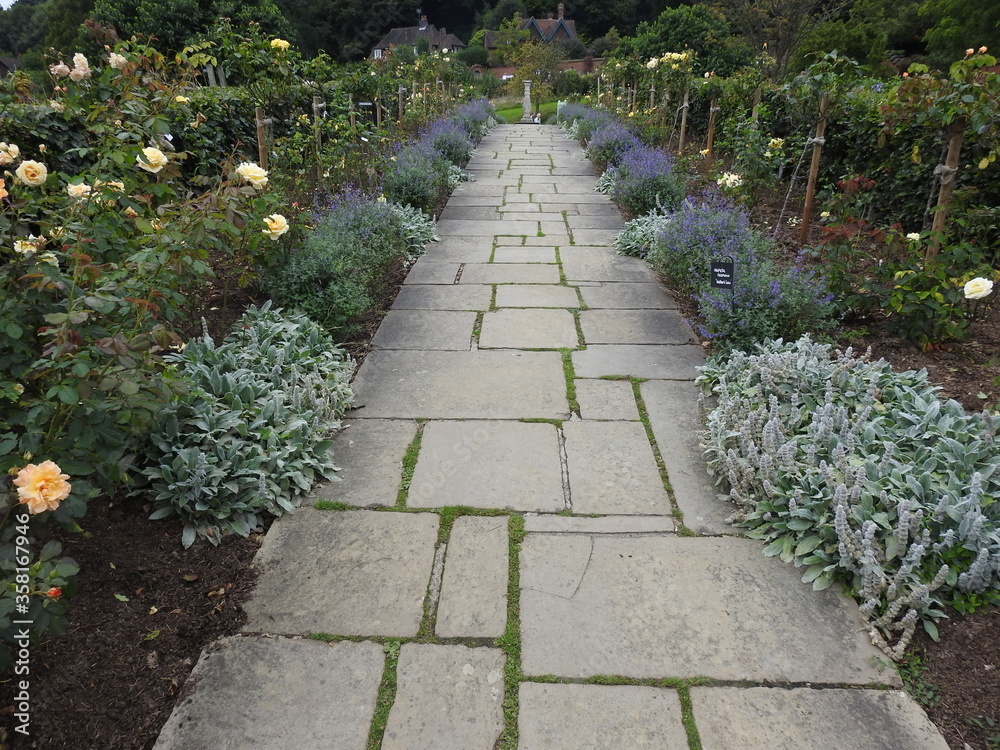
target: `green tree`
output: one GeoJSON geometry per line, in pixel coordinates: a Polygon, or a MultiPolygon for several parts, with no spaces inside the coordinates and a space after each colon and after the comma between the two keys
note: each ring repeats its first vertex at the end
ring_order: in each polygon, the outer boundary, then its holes
{"type": "Polygon", "coordinates": [[[30,49],[37,49],[43,44],[47,30],[47,3],[43,0],[19,0],[9,9],[0,11],[0,53],[15,56],[19,56],[30,49]]]}
{"type": "Polygon", "coordinates": [[[321,51],[342,62],[366,58],[376,43],[394,27],[416,26],[419,0],[315,0],[309,3],[296,2],[296,0],[275,0],[291,23],[303,54],[309,56],[321,51]]]}
{"type": "Polygon", "coordinates": [[[91,18],[102,26],[114,26],[121,38],[153,36],[159,49],[179,51],[192,41],[201,40],[219,18],[231,18],[236,26],[257,22],[267,35],[288,37],[293,30],[273,0],[247,0],[241,3],[230,0],[96,0],[91,18]]]}
{"type": "Polygon", "coordinates": [[[508,87],[510,95],[517,97],[523,95],[523,81],[528,80],[532,81],[531,94],[535,111],[539,110],[542,103],[551,99],[554,94],[553,86],[560,71],[558,63],[563,59],[555,46],[534,42],[528,42],[519,46],[512,56],[511,61],[516,69],[508,87]]]}
{"type": "Polygon", "coordinates": [[[1000,52],[1000,4],[993,0],[928,0],[919,7],[919,14],[929,27],[924,37],[930,62],[942,68],[946,67],[950,61],[962,57],[966,49],[987,46],[991,52],[1000,52]]]}
{"type": "Polygon", "coordinates": [[[664,10],[653,23],[644,22],[640,24],[634,37],[624,38],[615,54],[622,56],[635,56],[643,60],[659,56],[666,52],[680,52],[691,48],[697,53],[694,62],[694,73],[699,74],[714,71],[721,76],[726,76],[750,63],[752,59],[752,52],[744,38],[735,35],[732,25],[717,12],[704,5],[682,5],[676,8],[664,10]]]}

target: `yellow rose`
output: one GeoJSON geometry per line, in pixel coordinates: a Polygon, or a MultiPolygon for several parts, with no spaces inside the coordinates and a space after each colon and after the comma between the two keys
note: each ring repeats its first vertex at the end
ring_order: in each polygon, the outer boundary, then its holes
{"type": "Polygon", "coordinates": [[[136,218],[139,214],[130,206],[125,208],[124,214],[130,218],[136,218]]]}
{"type": "Polygon", "coordinates": [[[189,102],[189,98],[182,95],[178,95],[173,99],[178,103],[185,103],[189,102]]]}
{"type": "Polygon", "coordinates": [[[268,181],[268,172],[256,164],[251,162],[244,162],[239,165],[236,170],[239,175],[248,182],[252,184],[254,188],[260,189],[267,185],[268,181]]]}
{"type": "Polygon", "coordinates": [[[282,51],[286,51],[290,47],[290,43],[288,41],[278,38],[274,38],[276,39],[271,40],[270,45],[271,47],[282,51]]]}
{"type": "Polygon", "coordinates": [[[62,500],[70,495],[71,485],[66,481],[70,476],[61,473],[60,467],[49,459],[39,465],[29,464],[20,470],[13,482],[17,489],[20,503],[27,505],[30,513],[35,514],[56,510],[62,500]]]}
{"type": "Polygon", "coordinates": [[[142,149],[142,153],[136,157],[137,166],[151,173],[159,173],[168,162],[166,155],[158,149],[153,147],[147,147],[142,149]]]}
{"type": "Polygon", "coordinates": [[[15,176],[22,184],[30,186],[40,186],[44,184],[48,175],[46,166],[36,161],[26,160],[21,163],[15,172],[15,176]]]}
{"type": "Polygon", "coordinates": [[[980,299],[989,295],[992,291],[994,285],[992,281],[981,277],[977,277],[967,282],[964,286],[964,295],[966,299],[980,299]]]}
{"type": "Polygon", "coordinates": [[[54,253],[50,252],[46,252],[38,256],[38,261],[48,263],[58,268],[59,263],[57,258],[54,253]]]}
{"type": "Polygon", "coordinates": [[[83,200],[91,193],[92,187],[85,183],[77,183],[75,184],[69,184],[66,189],[69,196],[77,200],[83,200]]]}
{"type": "Polygon", "coordinates": [[[264,218],[264,222],[268,228],[261,231],[272,239],[276,240],[287,231],[289,227],[286,218],[279,214],[273,214],[264,218]]]}

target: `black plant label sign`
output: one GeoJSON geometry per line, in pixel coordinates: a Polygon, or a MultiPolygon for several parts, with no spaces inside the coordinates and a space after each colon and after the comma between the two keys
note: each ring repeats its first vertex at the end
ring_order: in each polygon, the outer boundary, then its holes
{"type": "Polygon", "coordinates": [[[729,257],[710,261],[710,282],[712,287],[730,289],[734,289],[734,283],[735,265],[733,259],[729,257]]]}

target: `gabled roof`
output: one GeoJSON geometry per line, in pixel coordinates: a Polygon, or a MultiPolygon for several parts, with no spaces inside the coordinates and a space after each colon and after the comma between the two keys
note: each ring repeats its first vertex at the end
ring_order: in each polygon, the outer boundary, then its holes
{"type": "Polygon", "coordinates": [[[0,78],[4,77],[10,73],[12,73],[20,67],[20,58],[14,57],[0,57],[0,78]]]}
{"type": "Polygon", "coordinates": [[[546,43],[558,38],[561,36],[570,39],[576,38],[575,21],[562,18],[552,19],[554,18],[541,19],[529,18],[522,27],[522,30],[534,31],[546,43]]]}
{"type": "Polygon", "coordinates": [[[429,25],[424,22],[418,26],[399,28],[394,28],[372,49],[377,50],[385,50],[395,46],[415,46],[419,38],[426,38],[431,49],[458,49],[465,48],[466,44],[453,34],[447,32],[443,29],[439,30],[434,25],[429,25]]]}

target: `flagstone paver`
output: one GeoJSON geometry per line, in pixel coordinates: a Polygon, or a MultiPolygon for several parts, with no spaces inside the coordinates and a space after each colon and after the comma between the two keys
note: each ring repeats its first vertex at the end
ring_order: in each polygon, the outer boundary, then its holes
{"type": "Polygon", "coordinates": [[[401,479],[403,458],[417,431],[417,424],[411,420],[366,419],[347,421],[342,431],[335,437],[333,451],[338,467],[338,481],[319,485],[304,501],[302,505],[311,505],[317,500],[330,500],[354,506],[390,506],[395,504],[401,479]]]}
{"type": "Polygon", "coordinates": [[[668,496],[660,478],[658,468],[643,425],[637,422],[609,422],[571,421],[563,424],[572,509],[577,514],[670,514],[671,509],[668,496]]]}
{"type": "Polygon", "coordinates": [[[627,381],[590,379],[575,379],[576,397],[579,404],[581,417],[586,420],[636,420],[640,417],[631,383],[627,381]]]}
{"type": "Polygon", "coordinates": [[[947,750],[948,746],[921,708],[905,693],[900,691],[783,689],[769,688],[695,687],[690,691],[693,711],[704,750],[756,750],[765,747],[769,750],[843,750],[848,747],[869,750],[947,750]]]}
{"type": "Polygon", "coordinates": [[[390,310],[469,310],[478,311],[488,309],[493,291],[491,286],[466,284],[461,286],[431,285],[404,285],[400,290],[390,310]]]}
{"type": "Polygon", "coordinates": [[[383,320],[372,342],[373,347],[383,349],[408,349],[469,351],[471,347],[471,341],[477,315],[472,311],[454,311],[390,310],[383,320]]]}
{"type": "Polygon", "coordinates": [[[496,351],[457,352],[435,351],[392,351],[376,350],[367,356],[354,381],[355,403],[361,405],[355,413],[363,417],[462,419],[467,418],[568,418],[568,405],[561,357],[558,352],[496,351]]]}
{"type": "Polygon", "coordinates": [[[802,683],[811,682],[862,685],[899,684],[894,672],[879,670],[874,664],[884,659],[868,640],[860,624],[857,606],[834,589],[818,592],[800,581],[801,572],[777,559],[762,556],[760,542],[737,538],[709,538],[586,536],[529,534],[520,553],[521,581],[522,659],[526,675],[556,675],[567,679],[613,674],[634,678],[694,678],[802,683]]]}
{"type": "Polygon", "coordinates": [[[548,285],[499,285],[496,291],[496,304],[499,308],[510,307],[578,308],[581,303],[575,287],[548,285]]]}
{"type": "Polygon", "coordinates": [[[454,506],[557,512],[565,508],[557,429],[551,424],[504,421],[468,420],[464,421],[433,421],[427,424],[422,437],[420,452],[411,482],[407,505],[416,508],[436,508],[454,506]]]}
{"type": "Polygon", "coordinates": [[[483,319],[479,342],[479,349],[537,349],[578,348],[579,342],[574,317],[569,311],[553,309],[507,309],[486,313],[483,319]]]}
{"type": "Polygon", "coordinates": [[[507,516],[491,517],[465,516],[455,520],[449,539],[435,630],[438,637],[498,637],[504,634],[507,618],[507,593],[509,561],[508,548],[508,520],[507,516]]]}
{"type": "Polygon", "coordinates": [[[543,684],[527,682],[520,686],[519,750],[602,750],[606,749],[653,750],[688,750],[687,735],[683,725],[680,701],[675,691],[653,687],[564,684],[543,684]]]}
{"type": "Polygon", "coordinates": [[[699,345],[639,345],[614,344],[610,345],[589,345],[585,351],[573,352],[572,359],[577,376],[593,378],[611,376],[626,376],[640,378],[682,380],[692,380],[697,376],[696,368],[704,363],[704,350],[699,345]]]}
{"type": "Polygon", "coordinates": [[[423,602],[432,568],[439,518],[433,514],[402,514],[371,511],[332,512],[303,509],[275,521],[266,537],[254,563],[263,571],[251,600],[245,606],[247,621],[243,631],[293,634],[328,633],[342,635],[415,637],[423,612],[423,602]]]}
{"type": "Polygon", "coordinates": [[[652,309],[622,310],[595,309],[582,311],[580,315],[581,326],[586,344],[682,344],[695,343],[696,339],[689,325],[673,310],[652,309]]]}
{"type": "Polygon", "coordinates": [[[402,645],[398,664],[396,697],[389,715],[381,750],[413,750],[417,748],[452,748],[466,750],[492,750],[503,727],[503,652],[493,648],[470,648],[458,645],[440,645],[411,643],[402,645]]]}
{"type": "Polygon", "coordinates": [[[648,419],[668,474],[674,499],[683,514],[685,526],[701,534],[738,534],[740,530],[727,523],[726,519],[736,511],[735,505],[718,499],[719,491],[708,473],[699,438],[702,427],[698,410],[698,388],[694,383],[673,381],[649,381],[639,385],[647,413],[648,419]]]}
{"type": "Polygon", "coordinates": [[[189,679],[199,689],[179,702],[157,740],[156,750],[245,750],[249,748],[294,747],[298,750],[365,750],[385,658],[381,645],[369,642],[345,642],[329,644],[305,640],[228,637],[212,645],[202,654],[189,679]]]}
{"type": "Polygon", "coordinates": [[[591,309],[676,309],[676,304],[660,284],[653,282],[644,283],[608,283],[580,286],[585,304],[591,309]]]}

